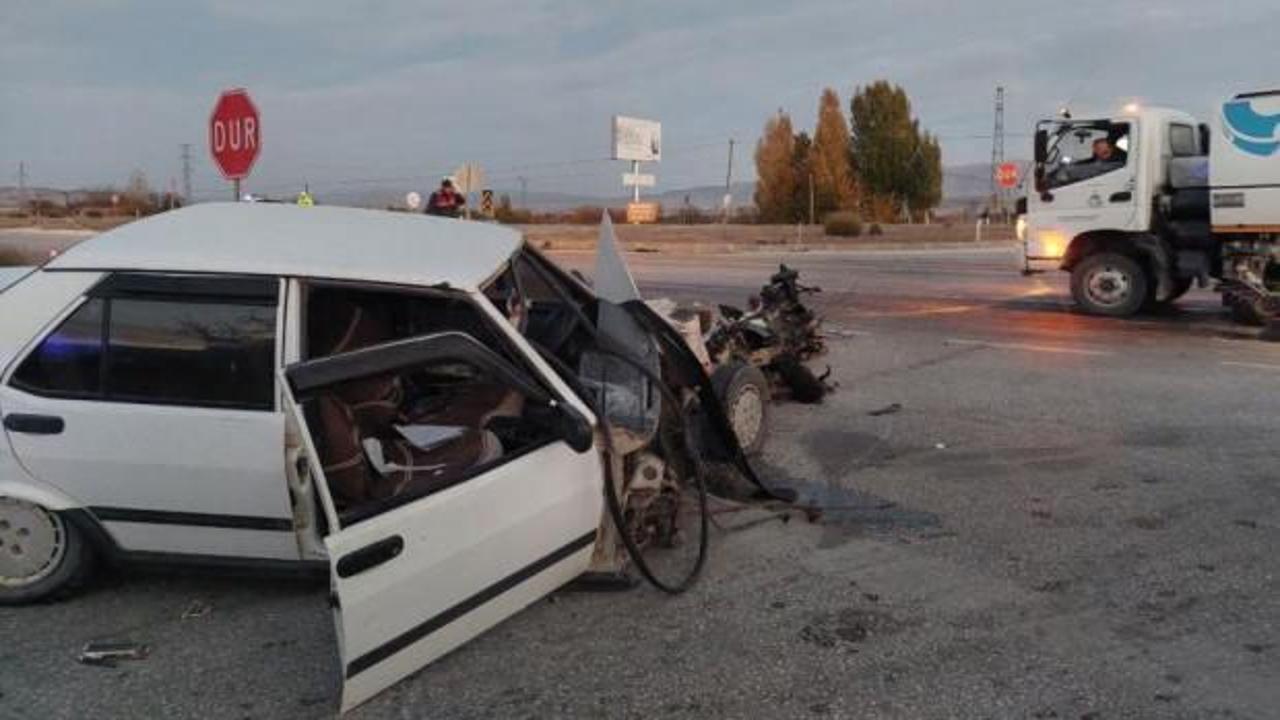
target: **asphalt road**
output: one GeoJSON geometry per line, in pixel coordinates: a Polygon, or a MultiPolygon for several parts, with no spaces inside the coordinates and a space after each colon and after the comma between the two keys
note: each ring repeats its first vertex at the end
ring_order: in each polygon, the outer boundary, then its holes
{"type": "MultiPolygon", "coordinates": [[[[1280,706],[1280,473],[1280,350],[1227,323],[1210,292],[1195,291],[1166,314],[1124,322],[1072,313],[1061,275],[1021,277],[1010,249],[984,250],[797,255],[785,259],[825,291],[814,299],[828,319],[832,376],[841,388],[820,407],[776,404],[761,473],[829,507],[820,521],[792,520],[717,531],[707,572],[693,592],[672,599],[647,588],[616,594],[561,593],[521,614],[352,713],[355,718],[469,717],[1271,718],[1280,706]]],[[[87,594],[62,603],[0,611],[0,717],[312,718],[333,714],[339,667],[323,589],[306,583],[142,574],[103,578],[87,594]],[[73,658],[85,641],[123,638],[150,644],[151,658],[110,669],[78,665],[73,658]],[[183,619],[196,601],[209,611],[183,619]]],[[[632,256],[645,294],[738,303],[764,281],[778,255],[722,257],[632,256]]],[[[564,262],[589,269],[590,257],[565,256],[564,262]]]]}

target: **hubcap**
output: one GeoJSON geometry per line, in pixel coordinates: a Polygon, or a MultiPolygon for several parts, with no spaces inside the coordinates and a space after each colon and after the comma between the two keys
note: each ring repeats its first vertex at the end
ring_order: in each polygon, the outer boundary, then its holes
{"type": "Polygon", "coordinates": [[[760,431],[763,417],[763,399],[758,389],[754,386],[749,385],[741,389],[733,401],[731,411],[731,422],[740,445],[744,447],[750,447],[755,441],[760,431]]]}
{"type": "Polygon", "coordinates": [[[1113,266],[1107,265],[1096,269],[1089,275],[1086,285],[1091,299],[1098,304],[1106,306],[1113,306],[1121,304],[1127,300],[1131,291],[1131,280],[1125,272],[1113,266]]]}
{"type": "Polygon", "coordinates": [[[0,587],[21,587],[37,582],[51,574],[58,565],[65,553],[66,537],[65,528],[61,519],[38,506],[11,498],[0,498],[0,587]]]}

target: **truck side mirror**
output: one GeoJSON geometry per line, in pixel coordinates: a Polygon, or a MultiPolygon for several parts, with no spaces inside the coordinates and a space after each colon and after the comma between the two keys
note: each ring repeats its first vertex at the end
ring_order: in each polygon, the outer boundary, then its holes
{"type": "Polygon", "coordinates": [[[1047,186],[1044,167],[1047,157],[1048,135],[1047,131],[1043,129],[1039,129],[1035,132],[1034,139],[1034,185],[1036,192],[1044,194],[1047,190],[1047,186]]]}
{"type": "Polygon", "coordinates": [[[1200,148],[1200,154],[1207,156],[1210,152],[1210,126],[1206,123],[1201,123],[1198,125],[1200,148]]]}

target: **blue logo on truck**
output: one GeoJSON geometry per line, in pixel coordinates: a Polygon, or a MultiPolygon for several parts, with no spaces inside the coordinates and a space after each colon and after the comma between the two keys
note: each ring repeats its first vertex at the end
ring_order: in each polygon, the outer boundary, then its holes
{"type": "Polygon", "coordinates": [[[1236,147],[1246,153],[1261,157],[1268,157],[1275,153],[1280,146],[1280,141],[1276,137],[1277,127],[1280,127],[1280,114],[1263,115],[1255,111],[1247,98],[1228,101],[1223,107],[1224,128],[1227,136],[1236,147]]]}

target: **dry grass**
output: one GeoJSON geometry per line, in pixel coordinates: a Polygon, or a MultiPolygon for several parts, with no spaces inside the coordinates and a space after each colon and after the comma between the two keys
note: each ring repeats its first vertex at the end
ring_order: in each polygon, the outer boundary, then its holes
{"type": "Polygon", "coordinates": [[[0,266],[23,266],[35,264],[37,261],[27,249],[13,246],[0,245],[0,266]]]}

